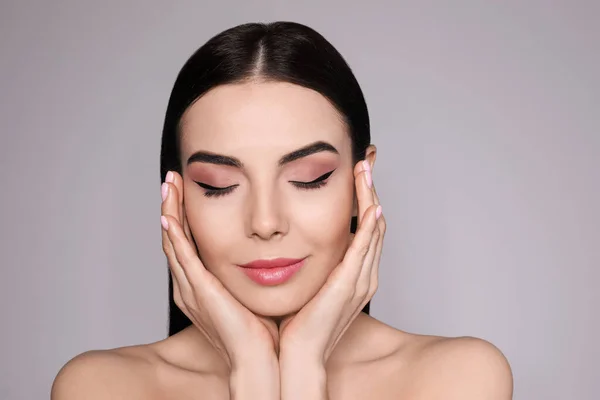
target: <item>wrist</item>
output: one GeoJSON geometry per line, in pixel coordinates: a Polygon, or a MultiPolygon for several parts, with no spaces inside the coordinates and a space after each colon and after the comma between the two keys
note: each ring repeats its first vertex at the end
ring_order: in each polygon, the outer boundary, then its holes
{"type": "Polygon", "coordinates": [[[270,357],[261,362],[257,357],[250,363],[237,363],[233,365],[230,373],[229,380],[230,398],[236,400],[253,399],[280,400],[280,385],[279,366],[276,358],[270,357]]]}
{"type": "Polygon", "coordinates": [[[278,357],[273,348],[266,348],[255,346],[248,346],[244,351],[240,351],[233,354],[229,357],[230,363],[229,367],[231,373],[235,371],[257,368],[257,365],[263,366],[264,365],[278,369],[278,357]]]}
{"type": "Polygon", "coordinates": [[[282,363],[293,367],[301,365],[309,365],[318,368],[324,368],[325,362],[323,356],[307,350],[306,348],[292,347],[284,345],[280,347],[278,358],[280,367],[282,363]]]}
{"type": "Polygon", "coordinates": [[[309,399],[322,400],[328,399],[327,390],[327,379],[326,368],[322,363],[316,362],[311,362],[298,357],[292,359],[287,354],[284,358],[280,357],[279,362],[279,371],[281,390],[281,400],[309,399]]]}

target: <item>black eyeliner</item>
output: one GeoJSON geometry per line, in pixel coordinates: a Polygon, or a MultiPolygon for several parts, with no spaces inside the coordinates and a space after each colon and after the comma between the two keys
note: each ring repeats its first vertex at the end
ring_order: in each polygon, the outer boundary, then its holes
{"type": "MultiPolygon", "coordinates": [[[[290,181],[293,185],[300,189],[316,189],[322,187],[327,184],[326,180],[331,176],[336,169],[334,169],[324,174],[312,181],[306,182],[290,181]]],[[[218,197],[223,196],[231,192],[237,185],[233,185],[226,187],[222,188],[211,186],[202,182],[194,181],[198,185],[205,190],[204,196],[209,197],[218,197]]]]}

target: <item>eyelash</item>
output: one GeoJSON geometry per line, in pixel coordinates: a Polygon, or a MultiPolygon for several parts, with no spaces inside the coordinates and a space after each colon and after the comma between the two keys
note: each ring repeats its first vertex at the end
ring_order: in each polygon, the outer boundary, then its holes
{"type": "MultiPolygon", "coordinates": [[[[335,170],[333,170],[325,174],[310,182],[306,182],[290,181],[293,185],[302,190],[308,190],[321,188],[327,184],[327,180],[335,170]]],[[[195,182],[205,190],[204,196],[209,197],[218,197],[223,196],[229,193],[239,185],[233,185],[228,187],[220,188],[211,186],[200,182],[195,182]]]]}

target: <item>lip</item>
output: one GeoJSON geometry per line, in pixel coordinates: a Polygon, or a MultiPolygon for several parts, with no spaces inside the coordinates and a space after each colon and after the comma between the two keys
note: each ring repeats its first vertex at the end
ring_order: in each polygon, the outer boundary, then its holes
{"type": "Polygon", "coordinates": [[[305,258],[301,259],[277,258],[278,259],[266,260],[257,260],[240,266],[242,270],[250,279],[259,284],[265,286],[272,286],[282,284],[291,278],[304,264],[305,258]]]}
{"type": "Polygon", "coordinates": [[[266,260],[265,259],[257,260],[251,262],[240,266],[243,268],[248,268],[267,269],[290,266],[298,263],[304,259],[280,258],[266,260]]]}

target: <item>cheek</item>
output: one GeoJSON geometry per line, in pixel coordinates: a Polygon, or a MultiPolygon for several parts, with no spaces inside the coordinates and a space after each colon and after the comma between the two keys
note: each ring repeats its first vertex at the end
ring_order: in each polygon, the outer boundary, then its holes
{"type": "MultiPolygon", "coordinates": [[[[300,194],[296,191],[284,202],[287,206],[286,214],[292,229],[289,240],[296,241],[299,248],[303,248],[308,245],[316,255],[323,258],[326,263],[333,265],[343,257],[349,243],[350,231],[350,219],[353,211],[354,189],[353,177],[351,175],[321,193],[307,194],[300,194]]],[[[205,199],[199,194],[189,194],[185,198],[186,216],[203,263],[213,273],[224,260],[231,259],[232,245],[238,244],[234,238],[239,238],[244,228],[243,224],[223,223],[223,221],[231,221],[233,215],[243,208],[243,199],[217,199],[212,206],[207,206],[205,199]]],[[[244,219],[240,214],[239,219],[244,219]]]]}
{"type": "Polygon", "coordinates": [[[333,257],[345,251],[347,247],[350,233],[350,221],[353,209],[353,186],[346,185],[335,188],[329,188],[328,195],[313,203],[305,204],[299,204],[297,210],[302,212],[296,212],[295,223],[301,226],[305,236],[314,248],[333,257]]]}
{"type": "Polygon", "coordinates": [[[232,237],[229,230],[233,229],[233,224],[223,224],[222,221],[228,217],[220,213],[218,208],[208,207],[200,199],[190,196],[185,199],[186,216],[189,226],[203,263],[208,270],[213,270],[212,266],[214,266],[229,252],[228,242],[225,238],[232,237]]]}

